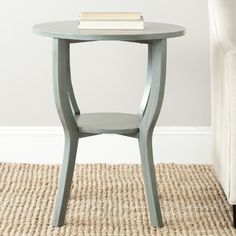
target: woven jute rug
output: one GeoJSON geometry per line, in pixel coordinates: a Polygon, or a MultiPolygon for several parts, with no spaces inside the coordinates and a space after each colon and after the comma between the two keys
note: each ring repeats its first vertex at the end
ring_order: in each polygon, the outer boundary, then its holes
{"type": "Polygon", "coordinates": [[[7,164],[3,162],[0,166],[0,235],[25,235],[29,236],[40,235],[46,236],[51,235],[121,235],[164,235],[168,236],[175,235],[220,235],[224,236],[236,234],[232,226],[232,211],[218,182],[215,177],[212,167],[207,165],[191,165],[161,164],[156,166],[156,170],[162,211],[164,220],[164,228],[158,229],[150,226],[140,165],[118,165],[98,164],[76,165],[65,224],[59,228],[52,228],[51,223],[52,212],[57,188],[59,169],[59,165],[7,164]]]}

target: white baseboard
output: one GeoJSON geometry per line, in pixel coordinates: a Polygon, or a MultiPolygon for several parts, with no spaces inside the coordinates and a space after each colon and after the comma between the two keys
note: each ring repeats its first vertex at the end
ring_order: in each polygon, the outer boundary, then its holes
{"type": "MultiPolygon", "coordinates": [[[[63,131],[61,127],[0,127],[0,162],[33,163],[61,163],[63,152],[63,131]]],[[[211,142],[209,127],[159,127],[155,129],[153,139],[154,159],[155,163],[182,163],[187,164],[191,163],[198,164],[211,164],[210,148],[211,142]]],[[[77,163],[140,163],[140,158],[139,154],[138,143],[136,139],[126,137],[117,135],[99,135],[81,139],[78,146],[77,159],[77,163]]]]}

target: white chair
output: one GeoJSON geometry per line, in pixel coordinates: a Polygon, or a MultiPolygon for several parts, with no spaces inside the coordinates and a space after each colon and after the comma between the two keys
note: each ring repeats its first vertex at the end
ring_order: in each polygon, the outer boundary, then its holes
{"type": "Polygon", "coordinates": [[[212,109],[212,136],[213,164],[218,178],[224,190],[229,202],[233,207],[234,225],[236,228],[236,0],[209,0],[210,35],[211,59],[211,77],[212,109]]]}

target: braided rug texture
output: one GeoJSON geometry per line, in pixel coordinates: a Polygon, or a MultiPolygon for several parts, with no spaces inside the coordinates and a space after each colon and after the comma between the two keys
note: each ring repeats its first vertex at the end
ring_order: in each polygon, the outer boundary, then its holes
{"type": "Polygon", "coordinates": [[[214,174],[212,167],[208,165],[191,165],[161,164],[156,166],[158,185],[161,205],[164,221],[164,228],[158,229],[150,226],[140,165],[125,165],[91,164],[76,165],[73,180],[66,218],[65,225],[59,228],[51,228],[51,220],[58,181],[59,165],[13,164],[0,163],[0,235],[17,235],[21,236],[48,235],[66,235],[70,236],[77,235],[112,235],[145,235],[149,236],[156,235],[164,235],[168,236],[177,235],[195,236],[200,235],[220,235],[224,236],[236,234],[232,226],[232,210],[214,174]]]}

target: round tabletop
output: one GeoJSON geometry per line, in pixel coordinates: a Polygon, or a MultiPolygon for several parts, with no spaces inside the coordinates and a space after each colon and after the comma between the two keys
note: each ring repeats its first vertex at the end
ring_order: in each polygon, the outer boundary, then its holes
{"type": "Polygon", "coordinates": [[[63,21],[61,22],[52,22],[39,24],[34,26],[33,29],[35,33],[40,35],[54,38],[76,40],[120,40],[150,40],[170,38],[175,37],[183,36],[185,31],[184,27],[179,26],[175,25],[161,23],[145,22],[143,30],[95,30],[79,29],[77,28],[78,22],[76,21],[63,21]]]}

